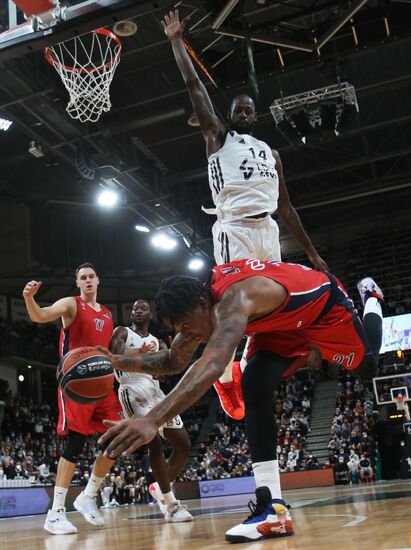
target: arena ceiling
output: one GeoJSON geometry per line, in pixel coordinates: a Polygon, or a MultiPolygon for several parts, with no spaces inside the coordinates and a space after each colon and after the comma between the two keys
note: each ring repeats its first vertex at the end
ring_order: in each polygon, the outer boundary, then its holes
{"type": "MultiPolygon", "coordinates": [[[[45,61],[42,51],[7,57],[0,52],[0,117],[14,121],[8,132],[0,132],[0,206],[9,211],[24,204],[30,208],[30,262],[19,270],[11,265],[1,270],[0,291],[15,293],[25,278],[37,275],[47,279],[51,287],[69,291],[72,268],[87,258],[97,263],[110,286],[134,289],[137,283],[151,293],[164,274],[185,271],[185,260],[196,250],[212,260],[211,229],[213,218],[201,212],[201,205],[210,206],[204,142],[199,129],[186,124],[192,112],[187,92],[159,21],[171,5],[160,1],[155,9],[150,2],[134,3],[147,6],[135,20],[138,26],[137,34],[123,40],[124,53],[111,88],[112,109],[96,123],[82,124],[69,118],[65,110],[67,95],[55,71],[45,61]],[[152,250],[147,235],[137,234],[132,227],[139,223],[166,230],[180,239],[179,252],[166,255],[152,250]],[[104,213],[94,205],[95,195],[102,182],[114,178],[123,193],[123,207],[104,213]],[[85,162],[98,167],[93,180],[84,178],[80,168],[85,162]],[[31,141],[42,148],[44,156],[35,159],[28,150],[31,141]],[[195,247],[188,251],[181,239],[187,236],[195,247]]],[[[327,0],[248,0],[227,2],[207,0],[177,3],[182,16],[192,14],[187,39],[212,75],[215,85],[202,76],[218,113],[225,118],[232,96],[248,91],[244,35],[251,37],[259,87],[258,120],[253,134],[281,152],[290,196],[313,240],[333,251],[344,244],[335,240],[345,228],[376,223],[390,224],[410,215],[411,183],[411,5],[408,1],[364,0],[353,1],[327,0]],[[329,134],[312,143],[290,145],[277,130],[269,108],[274,99],[347,81],[355,87],[359,108],[352,130],[337,137],[329,134]],[[217,30],[212,25],[225,7],[233,7],[217,30]]],[[[7,236],[9,219],[2,215],[1,234],[7,236]]],[[[7,23],[3,11],[0,20],[4,27],[7,23]]]]}

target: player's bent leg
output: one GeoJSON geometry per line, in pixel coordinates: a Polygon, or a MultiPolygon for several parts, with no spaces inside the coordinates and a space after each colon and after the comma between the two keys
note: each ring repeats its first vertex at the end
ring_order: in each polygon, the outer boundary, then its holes
{"type": "Polygon", "coordinates": [[[282,499],[278,463],[276,452],[277,439],[273,400],[275,391],[283,374],[293,362],[293,359],[281,357],[267,351],[257,351],[249,360],[243,374],[242,387],[245,406],[245,419],[246,433],[251,455],[256,485],[256,504],[250,503],[251,514],[244,522],[231,528],[226,534],[226,541],[231,542],[244,542],[293,535],[292,521],[285,503],[282,499]]]}
{"type": "Polygon", "coordinates": [[[99,454],[94,463],[93,470],[85,490],[80,493],[72,505],[81,513],[87,522],[95,526],[104,526],[105,522],[103,517],[98,508],[96,501],[97,494],[101,484],[106,474],[114,463],[114,461],[106,457],[102,454],[99,454]]]}
{"type": "Polygon", "coordinates": [[[148,444],[150,464],[156,483],[151,483],[149,487],[149,491],[151,495],[157,502],[163,515],[166,513],[167,505],[163,495],[171,492],[170,477],[169,479],[167,464],[163,452],[161,439],[158,433],[157,436],[148,444]]]}
{"type": "Polygon", "coordinates": [[[76,466],[78,455],[82,452],[86,439],[86,435],[73,431],[69,431],[66,446],[59,461],[58,466],[52,508],[48,512],[44,525],[44,529],[53,534],[59,535],[62,534],[72,534],[77,533],[77,528],[67,519],[65,511],[65,500],[76,466]]]}

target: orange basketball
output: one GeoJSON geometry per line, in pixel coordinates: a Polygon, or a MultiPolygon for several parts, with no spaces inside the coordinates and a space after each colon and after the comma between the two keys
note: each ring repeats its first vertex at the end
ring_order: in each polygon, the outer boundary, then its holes
{"type": "Polygon", "coordinates": [[[66,395],[74,401],[81,404],[88,404],[93,403],[107,396],[113,387],[114,375],[114,370],[108,358],[92,347],[82,347],[69,351],[60,361],[57,370],[57,377],[58,383],[66,395]]]}

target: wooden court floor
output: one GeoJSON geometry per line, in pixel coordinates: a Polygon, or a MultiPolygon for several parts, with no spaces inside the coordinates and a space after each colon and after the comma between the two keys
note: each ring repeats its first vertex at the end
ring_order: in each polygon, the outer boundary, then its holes
{"type": "Polygon", "coordinates": [[[215,550],[232,547],[255,550],[411,550],[411,481],[392,481],[363,486],[319,488],[289,491],[284,494],[290,504],[296,534],[292,537],[249,544],[231,545],[224,541],[224,534],[227,529],[246,518],[249,495],[213,498],[200,501],[186,501],[195,518],[193,522],[182,524],[168,524],[163,521],[156,506],[141,505],[102,510],[106,521],[106,527],[97,529],[86,523],[78,512],[69,513],[69,518],[79,529],[78,534],[61,536],[50,535],[42,529],[44,515],[0,520],[0,549],[15,550],[101,550],[215,550]]]}

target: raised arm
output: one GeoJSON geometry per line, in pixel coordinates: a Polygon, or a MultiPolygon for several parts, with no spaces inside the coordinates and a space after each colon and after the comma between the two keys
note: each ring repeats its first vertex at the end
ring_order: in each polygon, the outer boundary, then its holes
{"type": "Polygon", "coordinates": [[[280,220],[303,249],[307,255],[314,268],[320,271],[329,271],[328,265],[319,255],[303,227],[299,215],[291,203],[287,188],[284,180],[282,162],[279,154],[276,150],[271,150],[276,161],[276,167],[279,178],[279,191],[278,208],[277,210],[280,220]]]}
{"type": "Polygon", "coordinates": [[[34,322],[41,323],[51,322],[61,318],[64,326],[68,326],[74,318],[76,314],[76,300],[72,297],[63,298],[55,302],[50,306],[44,307],[40,307],[34,298],[43,282],[31,281],[25,285],[23,292],[23,296],[30,319],[34,322]]]}
{"type": "Polygon", "coordinates": [[[171,43],[174,55],[179,68],[188,90],[195,113],[198,118],[202,132],[206,140],[210,154],[219,149],[222,145],[221,141],[225,135],[226,129],[223,123],[216,115],[208,93],[204,85],[201,81],[186,50],[182,37],[184,30],[189,18],[185,17],[180,23],[178,10],[176,10],[166,14],[162,23],[165,33],[171,43]]]}
{"type": "Polygon", "coordinates": [[[161,425],[171,418],[186,410],[202,396],[222,374],[244,334],[249,313],[250,303],[246,295],[241,291],[237,292],[229,289],[224,295],[223,300],[213,309],[213,331],[201,358],[193,364],[175,388],[155,407],[142,419],[132,419],[118,423],[105,422],[111,428],[98,442],[103,443],[112,440],[104,454],[112,458],[122,453],[127,455],[140,446],[152,440],[161,425]]]}

